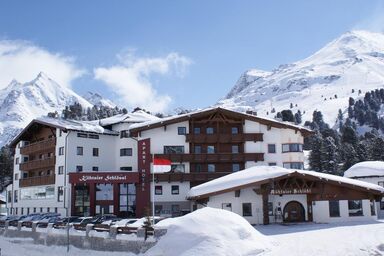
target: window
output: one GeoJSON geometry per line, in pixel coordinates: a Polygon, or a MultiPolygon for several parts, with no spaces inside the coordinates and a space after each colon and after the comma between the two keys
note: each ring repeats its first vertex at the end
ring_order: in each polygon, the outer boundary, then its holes
{"type": "Polygon", "coordinates": [[[21,207],[21,215],[25,214],[24,213],[24,208],[21,207]]]}
{"type": "Polygon", "coordinates": [[[384,187],[384,181],[380,181],[379,180],[378,185],[384,187]]]}
{"type": "Polygon", "coordinates": [[[18,201],[18,191],[16,190],[14,190],[14,202],[17,203],[18,201]]]}
{"type": "Polygon", "coordinates": [[[200,134],[201,132],[201,128],[199,127],[194,127],[194,134],[200,134]]]}
{"type": "Polygon", "coordinates": [[[33,208],[33,213],[36,213],[36,207],[33,208]]]}
{"type": "Polygon", "coordinates": [[[178,127],[178,135],[185,135],[186,133],[186,127],[178,127]]]}
{"type": "Polygon", "coordinates": [[[155,213],[156,215],[160,215],[162,213],[163,207],[162,205],[155,205],[155,213]]]}
{"type": "Polygon", "coordinates": [[[17,157],[15,161],[16,166],[18,163],[19,165],[19,158],[17,157]]]}
{"type": "Polygon", "coordinates": [[[232,165],[232,171],[235,172],[240,171],[240,164],[236,163],[235,163],[233,164],[232,165]]]}
{"type": "Polygon", "coordinates": [[[58,188],[57,201],[59,202],[63,202],[64,196],[64,188],[63,186],[59,186],[58,188]]]}
{"type": "Polygon", "coordinates": [[[16,173],[15,176],[15,180],[18,180],[19,178],[19,174],[16,173]]]}
{"type": "Polygon", "coordinates": [[[242,207],[243,216],[252,216],[252,207],[251,203],[244,203],[243,202],[242,207]]]}
{"type": "Polygon", "coordinates": [[[376,201],[372,200],[370,202],[370,206],[371,216],[375,216],[376,215],[375,202],[376,201]]]}
{"type": "Polygon", "coordinates": [[[59,147],[59,155],[64,155],[64,147],[59,147]]]}
{"type": "Polygon", "coordinates": [[[201,152],[201,146],[199,145],[195,145],[194,148],[194,153],[196,154],[200,154],[201,152]]]}
{"type": "Polygon", "coordinates": [[[207,127],[206,130],[206,134],[213,134],[214,132],[214,131],[213,127],[207,127]]]}
{"type": "Polygon", "coordinates": [[[111,184],[96,184],[96,200],[113,200],[113,185],[111,184]]]}
{"type": "Polygon", "coordinates": [[[172,216],[176,216],[180,215],[180,206],[178,205],[171,205],[171,208],[172,216]]]}
{"type": "Polygon", "coordinates": [[[302,152],[303,150],[303,145],[301,144],[296,143],[293,143],[289,144],[282,144],[282,151],[283,153],[290,152],[302,152]]]}
{"type": "Polygon", "coordinates": [[[49,214],[50,210],[50,207],[47,207],[47,211],[49,214]]]}
{"type": "Polygon", "coordinates": [[[125,167],[120,167],[120,170],[123,171],[132,171],[132,169],[133,171],[132,166],[123,166],[125,167]]]}
{"type": "Polygon", "coordinates": [[[269,164],[268,162],[268,166],[276,166],[278,164],[274,162],[270,162],[269,164]]]}
{"type": "Polygon", "coordinates": [[[330,201],[329,202],[329,216],[332,217],[340,217],[340,208],[339,201],[332,200],[330,201]]]}
{"type": "Polygon", "coordinates": [[[49,186],[43,187],[45,186],[40,186],[38,187],[31,187],[21,188],[20,191],[20,196],[21,200],[25,200],[42,199],[54,199],[55,197],[55,187],[53,186],[49,186]]]}
{"type": "Polygon", "coordinates": [[[90,135],[89,133],[88,138],[93,139],[99,139],[99,135],[91,134],[90,135]]]}
{"type": "Polygon", "coordinates": [[[273,206],[273,202],[268,202],[268,214],[269,216],[273,216],[274,215],[273,206]]]}
{"type": "Polygon", "coordinates": [[[231,203],[222,203],[222,209],[230,211],[232,211],[232,208],[231,203]]]}
{"type": "Polygon", "coordinates": [[[83,147],[77,147],[77,155],[83,155],[83,147]]]}
{"type": "Polygon", "coordinates": [[[237,145],[232,145],[232,153],[235,154],[239,153],[239,146],[237,145]]]}
{"type": "Polygon", "coordinates": [[[207,153],[211,153],[209,154],[215,153],[215,146],[211,145],[208,145],[207,148],[207,153]]]}
{"type": "Polygon", "coordinates": [[[162,195],[162,186],[160,185],[156,185],[155,188],[155,195],[162,195]]]}
{"type": "Polygon", "coordinates": [[[136,208],[136,188],[135,184],[131,183],[127,183],[123,184],[120,184],[120,199],[119,197],[120,203],[120,214],[126,218],[135,216],[136,208]]]}
{"type": "Polygon", "coordinates": [[[171,171],[177,173],[185,173],[185,165],[183,164],[172,164],[171,167],[171,171]]]}
{"type": "Polygon", "coordinates": [[[61,175],[64,173],[64,166],[59,166],[58,169],[58,174],[61,175]]]}
{"type": "Polygon", "coordinates": [[[92,168],[92,172],[93,171],[97,172],[99,169],[97,166],[93,166],[92,168]]]}
{"type": "Polygon", "coordinates": [[[215,164],[208,164],[208,172],[215,172],[215,164]]]}
{"type": "Polygon", "coordinates": [[[86,138],[88,137],[88,135],[84,133],[77,133],[77,137],[86,138]]]}
{"type": "Polygon", "coordinates": [[[129,131],[127,130],[123,130],[121,131],[120,132],[120,138],[128,138],[129,136],[129,131]]]}
{"type": "Polygon", "coordinates": [[[7,202],[10,203],[12,202],[12,191],[8,191],[7,202]]]}
{"type": "Polygon", "coordinates": [[[93,156],[99,156],[99,148],[93,148],[93,156]]]}
{"type": "Polygon", "coordinates": [[[384,201],[381,201],[380,204],[380,210],[384,210],[384,201]]]}
{"type": "Polygon", "coordinates": [[[304,169],[304,165],[303,162],[285,162],[287,163],[283,163],[283,167],[289,169],[304,169]]]}
{"type": "Polygon", "coordinates": [[[276,145],[274,144],[268,144],[268,153],[276,153],[276,145]]]}
{"type": "Polygon", "coordinates": [[[62,130],[60,128],[59,133],[59,137],[63,136],[62,135],[62,130]]]}
{"type": "Polygon", "coordinates": [[[202,168],[201,164],[196,164],[195,167],[195,171],[197,172],[201,172],[202,168]]]}
{"type": "Polygon", "coordinates": [[[239,131],[238,127],[232,127],[231,129],[231,133],[234,134],[238,134],[239,132],[239,131]]]}
{"type": "Polygon", "coordinates": [[[176,195],[179,194],[179,185],[172,185],[171,188],[171,193],[172,195],[176,195]]]}
{"type": "Polygon", "coordinates": [[[82,172],[83,170],[83,166],[76,166],[76,172],[82,172]]]}
{"type": "Polygon", "coordinates": [[[363,216],[362,201],[360,200],[349,200],[348,202],[348,206],[349,216],[363,216]]]}
{"type": "Polygon", "coordinates": [[[121,149],[120,150],[120,156],[132,156],[132,148],[123,148],[121,149]]]}
{"type": "Polygon", "coordinates": [[[164,146],[164,154],[183,154],[184,152],[184,146],[164,146]]]}

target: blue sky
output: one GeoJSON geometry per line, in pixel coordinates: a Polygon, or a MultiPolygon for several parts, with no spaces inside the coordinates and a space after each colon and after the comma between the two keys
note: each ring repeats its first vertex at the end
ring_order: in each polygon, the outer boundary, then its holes
{"type": "Polygon", "coordinates": [[[358,28],[380,30],[381,13],[384,9],[381,1],[352,0],[268,1],[88,1],[13,1],[0,2],[0,70],[0,88],[5,87],[12,78],[25,82],[33,79],[39,69],[64,86],[69,86],[82,96],[87,90],[97,92],[129,108],[140,105],[148,109],[166,111],[181,106],[188,108],[205,107],[214,103],[229,91],[243,72],[251,68],[271,70],[281,64],[293,62],[308,56],[346,31],[358,28]]]}

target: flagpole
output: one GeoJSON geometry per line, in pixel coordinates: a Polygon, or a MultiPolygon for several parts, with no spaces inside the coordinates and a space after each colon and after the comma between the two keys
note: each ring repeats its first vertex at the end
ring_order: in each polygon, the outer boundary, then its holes
{"type": "Polygon", "coordinates": [[[155,221],[155,184],[154,167],[154,154],[152,154],[152,184],[153,182],[152,187],[152,212],[153,218],[152,223],[154,227],[155,221]]]}

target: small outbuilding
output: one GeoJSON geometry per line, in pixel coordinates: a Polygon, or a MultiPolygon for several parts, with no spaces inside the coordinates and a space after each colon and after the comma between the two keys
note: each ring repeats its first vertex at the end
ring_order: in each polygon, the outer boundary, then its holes
{"type": "MultiPolygon", "coordinates": [[[[384,187],[384,161],[365,161],[356,164],[351,167],[344,173],[344,177],[355,179],[379,185],[379,186],[384,187]]],[[[379,206],[378,215],[379,218],[384,219],[384,199],[382,199],[379,206]]]]}
{"type": "Polygon", "coordinates": [[[348,178],[311,171],[287,169],[275,166],[255,166],[205,183],[192,188],[188,195],[188,199],[194,201],[194,209],[204,206],[225,209],[236,213],[244,217],[252,224],[267,224],[277,222],[303,222],[307,221],[320,222],[333,222],[377,219],[377,207],[384,194],[384,188],[374,184],[348,178]]]}

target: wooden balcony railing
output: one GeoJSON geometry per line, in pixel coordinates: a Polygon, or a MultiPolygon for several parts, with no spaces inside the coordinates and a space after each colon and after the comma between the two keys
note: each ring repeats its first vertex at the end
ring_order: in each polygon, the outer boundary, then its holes
{"type": "Polygon", "coordinates": [[[37,186],[44,185],[48,185],[55,184],[55,175],[50,175],[46,176],[40,176],[29,178],[24,178],[19,180],[19,186],[22,187],[37,186]]]}
{"type": "Polygon", "coordinates": [[[45,140],[29,144],[25,146],[20,148],[20,153],[23,155],[29,155],[33,153],[44,152],[53,152],[56,144],[56,138],[51,138],[49,139],[45,140]]]}
{"type": "Polygon", "coordinates": [[[214,153],[210,154],[156,154],[155,157],[168,159],[173,162],[235,162],[256,161],[264,161],[264,153],[240,153],[234,154],[236,153],[214,153]]]}
{"type": "Polygon", "coordinates": [[[158,182],[180,182],[187,181],[191,182],[206,181],[212,180],[229,174],[232,172],[194,172],[192,173],[169,173],[155,174],[155,181],[158,182]]]}
{"type": "Polygon", "coordinates": [[[248,141],[263,141],[263,133],[246,133],[242,134],[187,134],[186,137],[186,141],[188,142],[199,143],[238,143],[248,141]]]}
{"type": "Polygon", "coordinates": [[[23,171],[28,171],[38,169],[53,167],[55,166],[55,157],[50,157],[50,158],[34,160],[25,162],[20,164],[20,170],[23,171]]]}

